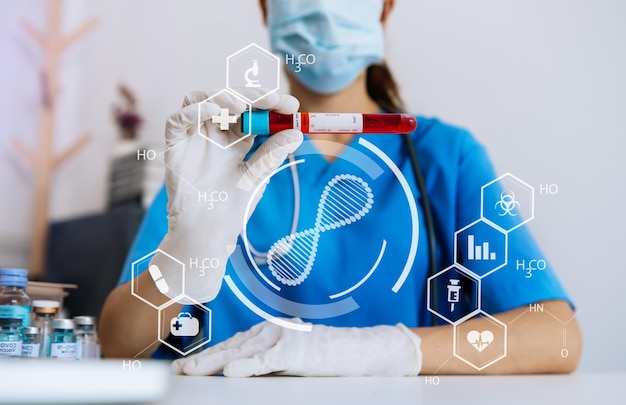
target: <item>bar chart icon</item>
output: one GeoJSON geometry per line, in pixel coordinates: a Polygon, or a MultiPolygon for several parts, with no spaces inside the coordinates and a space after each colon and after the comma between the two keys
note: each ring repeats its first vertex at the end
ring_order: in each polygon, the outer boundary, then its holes
{"type": "Polygon", "coordinates": [[[490,252],[490,247],[489,242],[484,242],[481,244],[475,244],[475,235],[469,234],[467,237],[467,260],[486,261],[496,261],[496,253],[491,251],[490,252]]]}

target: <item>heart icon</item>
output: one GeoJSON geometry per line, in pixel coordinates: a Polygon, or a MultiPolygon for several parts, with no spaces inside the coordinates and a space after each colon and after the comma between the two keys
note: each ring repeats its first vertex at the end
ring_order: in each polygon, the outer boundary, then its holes
{"type": "Polygon", "coordinates": [[[467,333],[467,341],[471,344],[480,352],[481,352],[488,346],[493,342],[494,336],[491,331],[487,330],[480,332],[473,330],[467,333]]]}

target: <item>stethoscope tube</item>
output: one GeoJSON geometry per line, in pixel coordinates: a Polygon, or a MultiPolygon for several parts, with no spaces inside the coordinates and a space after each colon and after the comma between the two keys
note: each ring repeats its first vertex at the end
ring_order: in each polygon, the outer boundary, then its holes
{"type": "MultiPolygon", "coordinates": [[[[426,188],[424,177],[420,166],[415,147],[409,134],[401,134],[404,141],[411,164],[417,187],[421,195],[423,213],[428,243],[428,249],[429,263],[428,278],[436,274],[438,270],[436,251],[436,238],[433,217],[430,202],[426,188]]],[[[431,290],[431,302],[438,303],[438,292],[436,288],[431,290]]],[[[431,323],[434,327],[437,323],[437,318],[433,315],[431,323]]]]}

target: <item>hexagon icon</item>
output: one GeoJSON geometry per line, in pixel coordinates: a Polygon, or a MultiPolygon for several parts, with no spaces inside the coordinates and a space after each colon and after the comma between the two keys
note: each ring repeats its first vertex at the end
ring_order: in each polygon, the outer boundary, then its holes
{"type": "Polygon", "coordinates": [[[480,281],[459,268],[454,266],[451,266],[428,278],[427,289],[427,306],[429,311],[452,324],[456,323],[476,313],[480,307],[480,281]]]}
{"type": "Polygon", "coordinates": [[[226,70],[227,78],[227,88],[252,104],[279,89],[280,65],[280,59],[255,43],[251,44],[234,53],[227,58],[227,66],[226,70]]]}
{"type": "Polygon", "coordinates": [[[507,263],[508,250],[507,241],[507,235],[492,226],[483,220],[478,220],[463,228],[455,233],[455,254],[456,264],[468,270],[479,278],[482,278],[502,267],[507,263]]]}
{"type": "MultiPolygon", "coordinates": [[[[226,149],[250,136],[250,132],[242,134],[241,113],[232,111],[227,107],[221,108],[219,114],[212,116],[211,121],[218,130],[219,135],[211,138],[202,127],[206,124],[201,119],[201,109],[203,104],[207,102],[214,102],[218,105],[232,105],[238,102],[245,104],[245,110],[252,113],[252,105],[238,95],[226,89],[223,89],[204,100],[198,104],[198,111],[197,134],[212,143],[223,149],[226,149]]],[[[248,114],[249,119],[248,128],[252,128],[251,121],[252,114],[248,114]]]]}
{"type": "Polygon", "coordinates": [[[511,231],[533,219],[534,215],[534,188],[513,175],[507,173],[495,180],[485,185],[481,189],[481,217],[491,223],[505,231],[511,231]]]}
{"type": "MultiPolygon", "coordinates": [[[[131,266],[131,294],[156,309],[166,306],[183,294],[183,291],[168,291],[169,296],[177,296],[173,300],[162,294],[162,298],[157,301],[148,298],[149,294],[145,293],[147,286],[136,278],[142,273],[150,268],[150,262],[157,252],[162,254],[164,258],[171,260],[175,267],[180,268],[181,274],[181,279],[184,279],[185,264],[162,250],[156,248],[156,250],[133,262],[131,266]]],[[[154,282],[158,286],[166,281],[161,277],[159,277],[160,271],[158,267],[151,272],[153,281],[148,280],[147,282],[154,282]]],[[[151,291],[154,288],[150,286],[151,291]]]]}
{"type": "Polygon", "coordinates": [[[158,330],[158,340],[163,344],[182,355],[185,356],[210,342],[212,337],[212,312],[209,308],[185,295],[185,299],[194,303],[191,305],[185,305],[178,314],[173,314],[165,310],[176,302],[173,301],[159,309],[158,330]]]}
{"type": "Polygon", "coordinates": [[[507,326],[495,318],[480,310],[480,312],[468,320],[480,317],[483,321],[479,327],[476,323],[463,322],[454,326],[453,343],[453,355],[479,371],[493,364],[507,355],[507,326]]]}

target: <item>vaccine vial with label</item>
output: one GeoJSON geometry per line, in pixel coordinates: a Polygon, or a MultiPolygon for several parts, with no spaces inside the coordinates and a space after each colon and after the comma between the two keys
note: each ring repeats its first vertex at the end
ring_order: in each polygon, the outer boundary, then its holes
{"type": "Polygon", "coordinates": [[[0,318],[12,318],[20,319],[22,328],[30,325],[31,307],[31,299],[25,292],[25,288],[28,282],[28,270],[12,268],[0,268],[0,318]]]}
{"type": "Polygon", "coordinates": [[[95,317],[89,316],[75,316],[74,321],[76,326],[75,331],[77,338],[77,359],[91,359],[100,357],[100,348],[96,331],[96,322],[95,317]]]}
{"type": "Polygon", "coordinates": [[[21,355],[23,357],[40,357],[40,349],[41,343],[40,330],[38,327],[30,326],[22,329],[23,338],[22,342],[21,355]]]}
{"type": "Polygon", "coordinates": [[[0,318],[0,356],[21,356],[22,340],[21,327],[22,323],[21,319],[15,318],[0,318]]]}
{"type": "Polygon", "coordinates": [[[59,302],[51,300],[33,300],[33,312],[34,318],[32,324],[40,329],[41,342],[40,351],[40,357],[50,357],[50,336],[52,332],[52,320],[57,316],[59,309],[59,302]]]}
{"type": "Polygon", "coordinates": [[[73,320],[69,319],[54,319],[51,324],[52,328],[52,333],[50,336],[50,357],[52,358],[70,360],[75,360],[77,352],[77,340],[74,331],[75,325],[73,320]]]}

